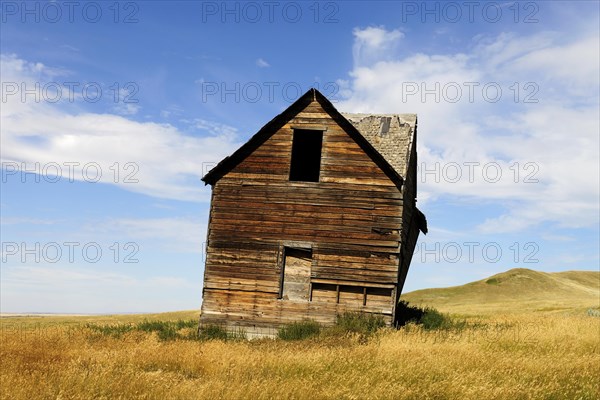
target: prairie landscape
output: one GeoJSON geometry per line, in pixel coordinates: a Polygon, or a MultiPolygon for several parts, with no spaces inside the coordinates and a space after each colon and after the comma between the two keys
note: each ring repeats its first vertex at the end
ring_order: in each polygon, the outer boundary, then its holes
{"type": "Polygon", "coordinates": [[[224,339],[218,335],[197,337],[195,325],[199,311],[186,311],[157,314],[101,316],[4,316],[1,320],[0,373],[2,399],[216,399],[366,399],[596,399],[600,397],[600,273],[583,271],[546,273],[517,268],[483,280],[452,288],[419,290],[403,296],[411,305],[434,308],[444,313],[446,323],[436,327],[410,323],[399,329],[383,328],[373,332],[334,327],[302,340],[263,339],[248,341],[237,335],[224,339]]]}

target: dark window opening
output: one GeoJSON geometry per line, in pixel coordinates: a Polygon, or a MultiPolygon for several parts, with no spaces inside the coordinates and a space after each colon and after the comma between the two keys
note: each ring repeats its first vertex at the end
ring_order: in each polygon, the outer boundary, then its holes
{"type": "Polygon", "coordinates": [[[321,159],[322,142],[323,138],[323,131],[299,129],[295,129],[293,135],[292,153],[291,157],[290,176],[290,181],[317,182],[319,181],[321,159]]]}

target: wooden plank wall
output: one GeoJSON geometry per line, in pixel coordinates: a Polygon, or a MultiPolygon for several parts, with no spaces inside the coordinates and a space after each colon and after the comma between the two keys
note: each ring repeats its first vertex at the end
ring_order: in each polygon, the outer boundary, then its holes
{"type": "Polygon", "coordinates": [[[391,323],[395,292],[390,289],[368,289],[366,305],[363,305],[363,286],[387,284],[391,288],[398,282],[399,246],[403,209],[403,195],[362,149],[336,124],[317,102],[313,102],[213,186],[201,323],[225,323],[229,325],[270,326],[308,318],[324,323],[334,322],[337,313],[351,309],[385,314],[386,322],[391,323]],[[280,288],[282,248],[296,242],[307,244],[313,248],[311,278],[334,282],[343,281],[357,286],[356,293],[351,288],[343,291],[339,302],[326,301],[330,293],[318,293],[312,301],[277,300],[280,288]],[[293,128],[308,128],[317,126],[324,127],[320,182],[289,182],[289,174],[293,128]]]}

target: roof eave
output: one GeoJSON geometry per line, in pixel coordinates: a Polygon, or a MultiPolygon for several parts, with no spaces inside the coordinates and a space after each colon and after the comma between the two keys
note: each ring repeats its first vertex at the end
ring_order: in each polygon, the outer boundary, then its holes
{"type": "Polygon", "coordinates": [[[222,160],[205,175],[201,180],[207,184],[214,185],[221,177],[237,164],[237,159],[242,159],[247,155],[244,153],[250,153],[267,139],[270,132],[274,132],[279,129],[294,115],[311,103],[314,95],[310,92],[316,89],[312,89],[308,91],[289,107],[266,124],[244,144],[233,153],[222,160]]]}

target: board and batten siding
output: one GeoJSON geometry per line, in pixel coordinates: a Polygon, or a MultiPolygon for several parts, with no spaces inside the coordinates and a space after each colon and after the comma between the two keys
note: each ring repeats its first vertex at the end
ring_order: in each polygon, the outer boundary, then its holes
{"type": "Polygon", "coordinates": [[[317,101],[313,101],[216,182],[213,187],[206,259],[201,324],[223,324],[229,327],[276,326],[306,318],[326,324],[333,323],[336,315],[348,309],[382,314],[388,324],[392,323],[399,274],[401,229],[403,212],[403,194],[371,158],[332,118],[317,101]],[[294,182],[289,180],[291,152],[294,129],[324,129],[319,182],[294,182]],[[286,248],[311,250],[307,300],[282,296],[282,267],[286,248]]]}

